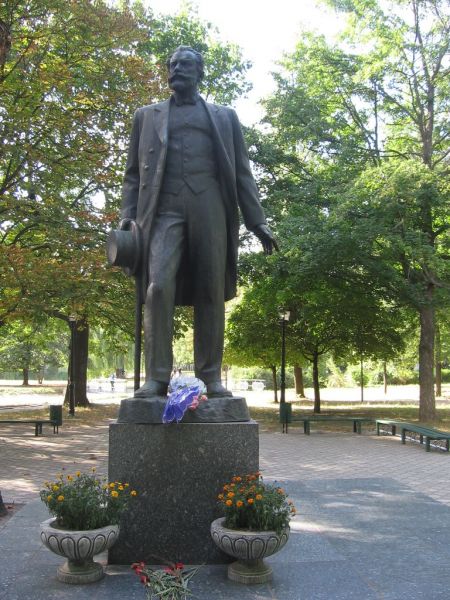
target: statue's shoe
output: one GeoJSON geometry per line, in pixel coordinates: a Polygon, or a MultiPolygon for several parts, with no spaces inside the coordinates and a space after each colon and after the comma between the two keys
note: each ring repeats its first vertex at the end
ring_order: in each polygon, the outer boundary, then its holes
{"type": "Polygon", "coordinates": [[[168,384],[154,380],[148,380],[134,393],[134,397],[140,398],[144,398],[156,396],[166,396],[168,391],[168,384]]]}
{"type": "Polygon", "coordinates": [[[207,389],[206,393],[208,397],[232,397],[232,392],[227,389],[222,385],[220,381],[215,382],[207,383],[207,389]]]}

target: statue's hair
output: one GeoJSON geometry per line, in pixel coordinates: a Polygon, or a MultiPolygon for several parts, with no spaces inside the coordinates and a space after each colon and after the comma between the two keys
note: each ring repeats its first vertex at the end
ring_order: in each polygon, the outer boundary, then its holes
{"type": "Polygon", "coordinates": [[[175,49],[169,57],[166,62],[167,69],[169,70],[170,66],[170,62],[174,54],[181,51],[187,51],[191,52],[194,56],[197,64],[197,69],[199,77],[199,80],[202,80],[204,76],[204,62],[203,55],[199,52],[191,47],[182,45],[175,49]]]}

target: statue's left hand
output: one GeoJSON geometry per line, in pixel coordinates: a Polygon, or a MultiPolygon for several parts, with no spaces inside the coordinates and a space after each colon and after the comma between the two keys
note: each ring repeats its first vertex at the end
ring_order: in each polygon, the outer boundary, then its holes
{"type": "Polygon", "coordinates": [[[278,245],[269,227],[265,224],[261,224],[253,228],[252,231],[260,241],[263,247],[265,254],[272,254],[274,250],[279,251],[278,245]]]}

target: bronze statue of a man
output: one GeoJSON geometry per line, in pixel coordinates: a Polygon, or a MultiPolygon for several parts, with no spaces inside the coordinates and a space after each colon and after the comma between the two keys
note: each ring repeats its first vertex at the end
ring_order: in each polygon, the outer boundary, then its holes
{"type": "Polygon", "coordinates": [[[167,62],[169,85],[173,93],[169,100],[137,109],[135,114],[124,181],[120,229],[138,228],[142,237],[142,258],[137,276],[144,305],[144,329],[146,381],[135,393],[135,397],[148,397],[166,395],[173,363],[172,346],[174,305],[190,305],[194,307],[194,347],[195,375],[206,383],[208,397],[231,396],[221,383],[221,368],[224,332],[224,302],[235,296],[239,222],[238,206],[242,214],[246,227],[259,238],[267,255],[278,247],[266,222],[250,166],[238,118],[232,109],[206,102],[198,95],[198,85],[204,74],[203,56],[190,47],[179,46],[167,62]]]}

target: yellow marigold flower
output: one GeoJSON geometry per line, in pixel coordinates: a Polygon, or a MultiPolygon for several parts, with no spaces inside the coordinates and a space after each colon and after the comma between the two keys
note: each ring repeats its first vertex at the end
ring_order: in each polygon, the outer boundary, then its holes
{"type": "Polygon", "coordinates": [[[254,503],[254,499],[253,498],[249,498],[247,501],[250,505],[254,503]]]}
{"type": "Polygon", "coordinates": [[[70,475],[67,475],[67,479],[68,481],[72,481],[73,479],[74,478],[70,475]]]}
{"type": "Polygon", "coordinates": [[[119,485],[118,488],[119,490],[123,491],[124,490],[124,486],[123,485],[119,485]]]}
{"type": "Polygon", "coordinates": [[[262,500],[263,496],[260,494],[256,494],[255,499],[258,500],[262,500]]]}
{"type": "Polygon", "coordinates": [[[221,500],[223,500],[224,496],[222,493],[218,495],[218,499],[221,500]]]}
{"type": "Polygon", "coordinates": [[[231,499],[229,499],[226,501],[226,505],[228,506],[232,506],[233,502],[231,499]]]}
{"type": "Polygon", "coordinates": [[[53,497],[52,495],[48,495],[47,497],[47,501],[51,501],[53,497]]]}
{"type": "Polygon", "coordinates": [[[52,486],[53,491],[58,491],[59,489],[59,485],[56,485],[56,484],[52,486]]]}
{"type": "Polygon", "coordinates": [[[229,492],[227,495],[228,498],[233,498],[235,495],[235,493],[233,492],[229,492]]]}
{"type": "Polygon", "coordinates": [[[124,485],[125,487],[129,487],[129,483],[125,483],[124,485]]]}
{"type": "Polygon", "coordinates": [[[131,497],[132,496],[136,496],[137,495],[137,491],[133,490],[130,492],[131,497]]]}
{"type": "Polygon", "coordinates": [[[59,495],[57,498],[58,501],[60,502],[64,501],[64,497],[63,495],[59,495]]]}
{"type": "Polygon", "coordinates": [[[80,477],[81,473],[80,471],[76,471],[76,476],[79,477],[80,477]]]}
{"type": "Polygon", "coordinates": [[[91,469],[94,474],[96,470],[96,467],[92,467],[92,469],[91,469]]]}
{"type": "Polygon", "coordinates": [[[102,485],[102,489],[104,490],[108,489],[108,485],[107,484],[103,484],[105,485],[102,485]]]}
{"type": "Polygon", "coordinates": [[[243,501],[239,500],[236,502],[236,506],[239,508],[243,506],[243,501]]]}
{"type": "Polygon", "coordinates": [[[109,482],[109,487],[112,489],[114,489],[115,485],[114,481],[113,483],[112,481],[110,484],[109,482]]]}
{"type": "Polygon", "coordinates": [[[119,494],[116,490],[112,490],[111,492],[111,496],[114,497],[118,497],[119,495],[119,494]]]}

